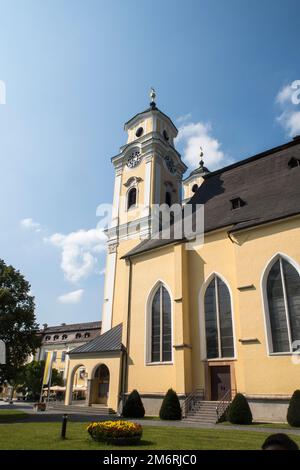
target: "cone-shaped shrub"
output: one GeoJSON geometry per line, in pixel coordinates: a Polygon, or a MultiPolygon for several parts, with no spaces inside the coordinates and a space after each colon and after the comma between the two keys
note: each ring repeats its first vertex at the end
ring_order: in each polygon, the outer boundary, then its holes
{"type": "Polygon", "coordinates": [[[236,424],[243,424],[248,425],[252,423],[252,414],[247,400],[243,394],[238,393],[233,400],[229,407],[227,414],[227,418],[231,423],[236,424]]]}
{"type": "Polygon", "coordinates": [[[290,425],[294,427],[300,427],[300,390],[296,390],[293,394],[290,400],[290,401],[287,414],[287,420],[290,425]]]}
{"type": "Polygon", "coordinates": [[[143,418],[145,414],[145,410],[140,396],[137,390],[133,390],[128,397],[123,408],[122,416],[124,417],[131,418],[143,418]]]}
{"type": "Polygon", "coordinates": [[[175,391],[171,389],[169,389],[165,396],[162,404],[161,407],[159,415],[161,420],[180,420],[182,417],[182,413],[178,397],[175,391]]]}

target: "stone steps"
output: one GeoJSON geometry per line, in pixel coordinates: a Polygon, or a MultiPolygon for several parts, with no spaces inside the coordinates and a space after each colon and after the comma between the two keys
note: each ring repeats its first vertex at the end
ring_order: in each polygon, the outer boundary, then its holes
{"type": "Polygon", "coordinates": [[[188,413],[186,419],[185,417],[185,422],[204,424],[216,424],[217,420],[216,408],[219,402],[211,401],[199,400],[188,413]]]}

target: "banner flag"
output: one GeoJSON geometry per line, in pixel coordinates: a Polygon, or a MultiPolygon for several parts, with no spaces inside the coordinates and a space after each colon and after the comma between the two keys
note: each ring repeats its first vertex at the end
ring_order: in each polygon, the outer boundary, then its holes
{"type": "Polygon", "coordinates": [[[48,353],[47,351],[47,356],[45,364],[43,380],[43,385],[48,385],[50,380],[52,364],[53,360],[53,351],[49,351],[48,353]]]}

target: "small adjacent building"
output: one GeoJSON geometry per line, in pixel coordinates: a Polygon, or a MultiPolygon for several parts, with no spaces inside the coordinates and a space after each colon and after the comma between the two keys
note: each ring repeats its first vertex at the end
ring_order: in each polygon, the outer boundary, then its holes
{"type": "MultiPolygon", "coordinates": [[[[50,387],[50,391],[55,392],[60,392],[64,395],[66,382],[68,374],[69,364],[69,353],[75,348],[83,346],[92,340],[100,336],[101,332],[101,321],[71,324],[67,324],[63,323],[57,326],[49,326],[45,324],[43,329],[39,333],[42,338],[40,347],[35,356],[36,361],[46,360],[48,352],[52,352],[52,367],[58,370],[62,377],[65,385],[61,387],[56,386],[50,387]]],[[[77,372],[74,378],[73,395],[73,400],[83,400],[86,398],[87,384],[86,371],[84,365],[78,368],[77,372]]]]}

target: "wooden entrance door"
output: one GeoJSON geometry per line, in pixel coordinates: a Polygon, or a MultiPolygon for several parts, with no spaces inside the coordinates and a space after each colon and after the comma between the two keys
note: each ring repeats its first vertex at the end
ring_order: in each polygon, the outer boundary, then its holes
{"type": "Polygon", "coordinates": [[[217,401],[221,400],[227,391],[231,389],[230,366],[210,366],[211,386],[211,401],[217,401]]]}
{"type": "Polygon", "coordinates": [[[107,404],[108,399],[109,389],[110,376],[109,371],[106,365],[102,364],[97,370],[95,374],[95,384],[97,388],[96,393],[95,402],[101,404],[107,404]]]}

